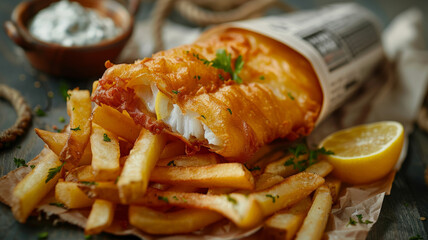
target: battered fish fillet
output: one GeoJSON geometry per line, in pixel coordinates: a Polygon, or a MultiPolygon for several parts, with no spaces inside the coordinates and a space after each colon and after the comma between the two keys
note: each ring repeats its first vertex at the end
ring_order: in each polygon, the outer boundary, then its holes
{"type": "Polygon", "coordinates": [[[225,29],[220,31],[216,29],[209,31],[193,44],[184,46],[161,52],[132,64],[106,64],[108,68],[100,80],[92,96],[93,101],[98,104],[106,104],[120,111],[127,111],[136,122],[157,135],[163,131],[181,138],[195,151],[204,146],[232,161],[245,161],[261,146],[279,138],[295,139],[310,133],[320,112],[323,99],[321,88],[311,64],[300,54],[280,43],[258,34],[238,29],[225,29]],[[230,74],[209,64],[205,60],[216,59],[216,52],[223,48],[232,58],[232,64],[241,55],[245,63],[239,75],[244,83],[239,84],[232,80],[230,74]]]}

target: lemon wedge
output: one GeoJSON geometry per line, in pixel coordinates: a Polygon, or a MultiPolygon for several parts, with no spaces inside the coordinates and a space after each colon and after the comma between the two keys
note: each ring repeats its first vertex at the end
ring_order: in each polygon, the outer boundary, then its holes
{"type": "Polygon", "coordinates": [[[404,132],[403,127],[400,123],[392,121],[386,121],[361,125],[339,131],[327,136],[320,144],[319,146],[334,152],[334,155],[324,156],[334,167],[333,174],[344,181],[353,184],[365,184],[379,179],[387,175],[395,165],[400,155],[404,140],[404,132]]]}
{"type": "Polygon", "coordinates": [[[170,101],[168,97],[160,91],[159,91],[156,96],[155,103],[155,108],[157,120],[161,120],[166,118],[169,117],[170,113],[169,108],[170,101]]]}

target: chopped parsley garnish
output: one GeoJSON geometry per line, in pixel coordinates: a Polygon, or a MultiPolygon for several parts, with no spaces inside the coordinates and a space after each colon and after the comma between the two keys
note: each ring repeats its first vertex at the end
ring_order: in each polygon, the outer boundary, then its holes
{"type": "Polygon", "coordinates": [[[92,235],[86,235],[83,237],[87,240],[88,240],[92,239],[92,235]]]}
{"type": "Polygon", "coordinates": [[[226,109],[229,111],[230,115],[232,115],[232,110],[229,108],[226,109]]]}
{"type": "Polygon", "coordinates": [[[351,218],[350,216],[348,224],[346,226],[352,225],[355,226],[357,222],[353,219],[352,220],[352,216],[351,218]]]}
{"type": "Polygon", "coordinates": [[[258,170],[260,170],[262,169],[258,166],[256,166],[248,170],[250,171],[250,172],[258,170]]]}
{"type": "Polygon", "coordinates": [[[50,168],[48,172],[47,179],[46,177],[45,183],[49,182],[49,181],[57,175],[61,170],[65,163],[64,161],[61,165],[55,168],[50,168]]]}
{"type": "Polygon", "coordinates": [[[172,166],[170,165],[175,166],[176,166],[176,165],[173,159],[172,161],[168,162],[167,166],[172,166]]]}
{"type": "Polygon", "coordinates": [[[199,81],[201,79],[202,78],[198,75],[197,77],[199,81]]]}
{"type": "Polygon", "coordinates": [[[37,235],[38,239],[46,239],[48,236],[48,232],[42,232],[37,235]]]}
{"type": "Polygon", "coordinates": [[[225,80],[223,76],[220,74],[219,75],[219,79],[223,81],[225,80]]]}
{"type": "Polygon", "coordinates": [[[350,225],[354,225],[353,226],[357,224],[357,223],[364,224],[369,224],[373,223],[372,221],[368,220],[363,220],[363,218],[362,214],[357,214],[359,215],[356,215],[358,222],[351,217],[349,217],[349,221],[347,225],[346,226],[350,225]]]}
{"type": "Polygon", "coordinates": [[[94,181],[80,181],[81,184],[82,182],[82,184],[90,186],[95,185],[95,186],[99,184],[98,183],[94,181]]]}
{"type": "Polygon", "coordinates": [[[116,185],[119,180],[120,176],[117,176],[117,177],[114,183],[115,183],[116,185]]]}
{"type": "Polygon", "coordinates": [[[161,200],[167,202],[165,203],[169,203],[169,201],[167,197],[162,196],[158,196],[158,200],[161,200]]]}
{"type": "Polygon", "coordinates": [[[291,100],[295,100],[294,96],[289,92],[288,91],[288,95],[291,100]]]}
{"type": "Polygon", "coordinates": [[[178,201],[179,199],[175,196],[173,196],[173,199],[178,201]]]}
{"type": "Polygon", "coordinates": [[[363,217],[362,214],[359,214],[355,216],[358,218],[358,222],[361,224],[370,224],[374,222],[367,220],[363,221],[363,217]]]}
{"type": "Polygon", "coordinates": [[[26,160],[14,157],[14,163],[17,168],[21,167],[22,166],[28,167],[28,166],[25,161],[26,160]]]}
{"type": "Polygon", "coordinates": [[[103,135],[103,141],[107,142],[111,142],[111,140],[107,134],[105,132],[103,135]]]}
{"type": "Polygon", "coordinates": [[[72,110],[73,112],[75,109],[75,107],[73,107],[72,110]]]}
{"type": "Polygon", "coordinates": [[[263,75],[259,77],[260,80],[264,80],[265,78],[263,75]]]}
{"type": "Polygon", "coordinates": [[[30,165],[30,168],[33,169],[35,168],[35,165],[30,165]]]}
{"type": "Polygon", "coordinates": [[[288,166],[296,164],[294,162],[294,157],[291,157],[291,158],[284,162],[284,166],[288,166]]]}
{"type": "Polygon", "coordinates": [[[410,237],[409,240],[423,240],[423,236],[422,238],[418,233],[417,235],[410,237]]]}
{"type": "Polygon", "coordinates": [[[40,117],[45,116],[46,116],[46,113],[39,107],[41,106],[37,106],[35,110],[35,114],[40,117]]]}
{"type": "Polygon", "coordinates": [[[235,205],[237,204],[237,200],[229,195],[228,193],[226,196],[228,201],[235,205]]]}
{"type": "Polygon", "coordinates": [[[184,198],[180,199],[184,202],[186,202],[188,201],[184,198]]]}
{"type": "Polygon", "coordinates": [[[80,128],[80,124],[78,127],[74,128],[70,128],[70,130],[75,131],[80,131],[81,129],[80,128]]]}
{"type": "Polygon", "coordinates": [[[63,208],[66,208],[64,204],[59,202],[52,202],[48,204],[54,206],[55,206],[63,208]]]}
{"type": "Polygon", "coordinates": [[[272,198],[272,202],[275,203],[277,197],[278,199],[279,197],[279,195],[276,195],[276,197],[270,194],[266,194],[265,196],[269,198],[272,198]]]}
{"type": "Polygon", "coordinates": [[[197,77],[195,74],[194,79],[196,79],[200,80],[202,78],[198,75],[197,77]]]}
{"type": "Polygon", "coordinates": [[[172,90],[172,93],[176,94],[180,93],[180,91],[174,90],[172,90]]]}
{"type": "MultiPolygon", "coordinates": [[[[234,63],[235,65],[235,69],[232,68],[232,65],[231,54],[228,54],[225,49],[219,49],[216,53],[216,58],[211,61],[204,59],[200,58],[198,54],[193,53],[193,56],[204,63],[204,64],[209,65],[215,68],[224,70],[226,72],[230,74],[232,78],[232,80],[239,84],[242,83],[242,79],[240,78],[239,74],[242,69],[244,65],[244,63],[243,59],[241,55],[236,59],[234,63]]],[[[219,77],[220,79],[224,80],[222,76],[220,74],[219,77]]]]}
{"type": "Polygon", "coordinates": [[[64,123],[65,122],[65,118],[61,116],[61,118],[60,116],[58,120],[60,123],[64,123]]]}
{"type": "Polygon", "coordinates": [[[298,169],[299,171],[303,171],[308,167],[314,164],[315,164],[319,154],[330,155],[335,154],[331,151],[327,150],[323,147],[319,149],[314,150],[310,150],[303,144],[298,144],[297,146],[289,148],[289,152],[293,154],[294,156],[295,157],[291,158],[284,163],[284,166],[288,166],[293,165],[294,169],[298,169]],[[308,153],[309,153],[307,159],[301,160],[297,162],[293,160],[296,159],[301,156],[308,153]]]}
{"type": "Polygon", "coordinates": [[[64,101],[67,101],[70,97],[71,95],[68,94],[68,89],[70,88],[68,84],[65,82],[60,82],[60,84],[59,88],[60,92],[64,99],[64,101]]]}
{"type": "Polygon", "coordinates": [[[200,116],[205,119],[207,118],[203,115],[200,116]]]}

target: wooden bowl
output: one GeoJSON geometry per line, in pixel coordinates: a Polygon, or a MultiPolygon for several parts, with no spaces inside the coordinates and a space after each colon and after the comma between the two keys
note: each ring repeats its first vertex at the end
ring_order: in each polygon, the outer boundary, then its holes
{"type": "Polygon", "coordinates": [[[104,63],[108,60],[115,60],[118,56],[133,33],[134,18],[139,6],[139,0],[128,0],[128,6],[125,6],[113,0],[71,0],[79,3],[84,7],[96,9],[104,16],[112,18],[116,25],[122,29],[122,33],[112,39],[109,39],[93,45],[68,47],[53,43],[44,42],[34,37],[29,31],[28,26],[33,17],[41,10],[47,7],[52,3],[59,0],[33,0],[28,2],[24,2],[18,5],[13,11],[11,21],[5,22],[4,26],[9,37],[19,46],[24,50],[28,59],[34,68],[58,77],[75,78],[87,78],[99,75],[105,70],[104,63]]]}

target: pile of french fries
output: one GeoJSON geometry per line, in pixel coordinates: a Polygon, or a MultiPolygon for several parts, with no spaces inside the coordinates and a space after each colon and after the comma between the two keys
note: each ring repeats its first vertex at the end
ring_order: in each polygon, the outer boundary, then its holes
{"type": "Polygon", "coordinates": [[[237,226],[244,229],[263,226],[262,230],[258,233],[270,238],[281,239],[320,239],[324,231],[332,205],[337,198],[341,182],[333,177],[327,176],[332,170],[332,166],[326,161],[318,161],[300,172],[292,163],[308,157],[306,153],[298,157],[283,151],[261,157],[267,151],[263,150],[247,164],[227,162],[215,153],[205,152],[186,156],[184,142],[162,134],[155,135],[135,124],[126,112],[121,113],[107,106],[97,106],[92,109],[89,91],[75,89],[68,92],[67,110],[71,123],[60,133],[36,129],[36,133],[47,145],[38,163],[24,179],[18,183],[13,192],[12,212],[18,221],[24,222],[41,201],[51,190],[55,191],[56,201],[67,209],[91,208],[85,229],[85,234],[96,234],[108,228],[114,222],[116,205],[122,205],[128,208],[128,218],[129,224],[149,234],[176,234],[189,233],[203,228],[226,217],[237,226]]]}

